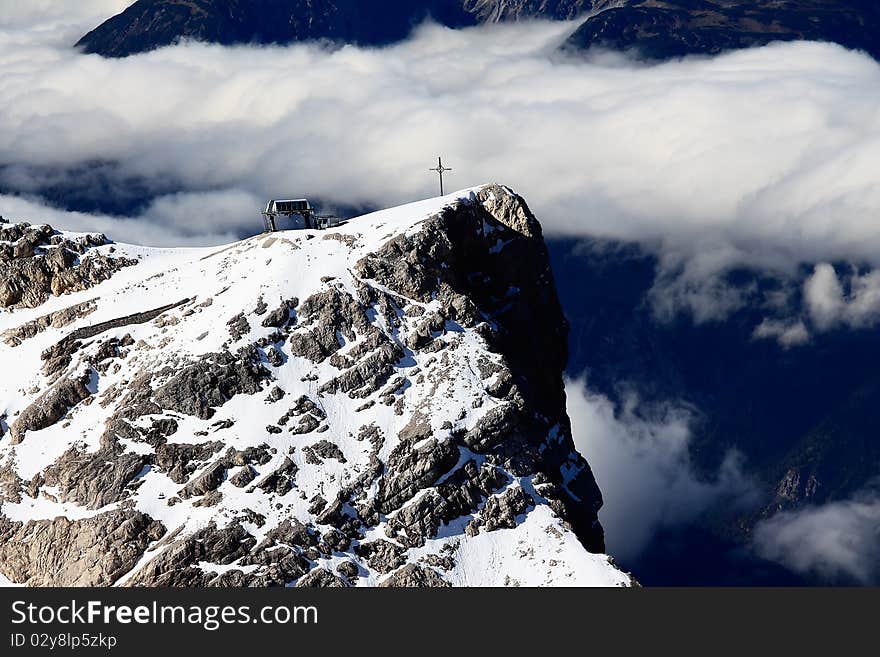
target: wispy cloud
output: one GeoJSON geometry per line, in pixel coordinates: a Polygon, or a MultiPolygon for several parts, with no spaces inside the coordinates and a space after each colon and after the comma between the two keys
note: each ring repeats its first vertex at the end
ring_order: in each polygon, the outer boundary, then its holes
{"type": "Polygon", "coordinates": [[[685,525],[722,501],[737,505],[752,501],[755,490],[742,471],[740,459],[734,452],[729,453],[713,480],[706,481],[698,477],[690,461],[688,449],[691,438],[689,426],[691,418],[687,410],[675,407],[640,409],[636,399],[630,399],[625,407],[616,414],[614,406],[607,398],[589,392],[583,381],[567,381],[566,390],[576,446],[589,462],[602,492],[605,504],[600,514],[610,552],[623,559],[637,558],[659,529],[685,525]],[[651,412],[647,419],[636,411],[651,412]]]}
{"type": "Polygon", "coordinates": [[[757,553],[764,558],[778,562],[799,573],[818,575],[830,581],[853,580],[863,584],[878,583],[880,575],[880,498],[874,493],[864,493],[850,500],[840,501],[792,512],[779,513],[757,525],[754,532],[754,543],[757,553]]]}
{"type": "Polygon", "coordinates": [[[816,266],[812,275],[804,284],[804,295],[810,318],[818,330],[822,331],[844,326],[859,328],[875,324],[880,318],[880,271],[875,271],[865,274],[854,272],[843,272],[843,277],[849,291],[845,291],[843,284],[834,267],[826,262],[816,266]]]}

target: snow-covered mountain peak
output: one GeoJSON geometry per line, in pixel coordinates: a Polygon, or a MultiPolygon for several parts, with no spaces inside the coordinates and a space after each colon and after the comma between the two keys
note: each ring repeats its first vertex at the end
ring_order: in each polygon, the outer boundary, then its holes
{"type": "Polygon", "coordinates": [[[630,580],[609,563],[596,513],[602,501],[588,466],[573,449],[562,383],[567,327],[558,305],[539,225],[522,199],[505,187],[491,185],[360,217],[328,231],[289,231],[260,235],[222,248],[154,249],[109,243],[103,236],[79,236],[15,224],[0,224],[0,338],[0,573],[12,582],[34,585],[624,585],[630,580]]]}

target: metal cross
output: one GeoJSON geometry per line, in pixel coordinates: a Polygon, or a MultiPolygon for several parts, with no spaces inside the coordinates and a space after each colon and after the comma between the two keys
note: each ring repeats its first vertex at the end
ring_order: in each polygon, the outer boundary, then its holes
{"type": "Polygon", "coordinates": [[[452,171],[454,169],[444,167],[442,163],[442,158],[438,156],[438,167],[428,170],[431,172],[436,172],[439,174],[440,184],[440,196],[444,196],[444,188],[443,177],[444,173],[452,171]]]}

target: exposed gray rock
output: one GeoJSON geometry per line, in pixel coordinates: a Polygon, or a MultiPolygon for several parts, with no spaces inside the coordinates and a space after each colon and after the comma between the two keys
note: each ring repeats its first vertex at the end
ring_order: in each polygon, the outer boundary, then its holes
{"type": "Polygon", "coordinates": [[[295,298],[282,302],[280,306],[271,312],[263,320],[261,324],[264,328],[283,328],[287,326],[293,317],[293,313],[299,304],[299,300],[295,298]]]}
{"type": "Polygon", "coordinates": [[[96,301],[87,301],[40,317],[15,328],[5,331],[1,336],[5,343],[14,347],[29,339],[34,337],[48,328],[62,328],[81,318],[89,315],[97,309],[96,301]]]}
{"type": "Polygon", "coordinates": [[[307,575],[298,581],[296,587],[321,588],[336,588],[347,587],[348,585],[344,580],[323,568],[316,568],[307,575]]]}
{"type": "Polygon", "coordinates": [[[225,480],[227,467],[226,461],[222,459],[213,463],[205,469],[202,473],[183,488],[179,494],[181,498],[186,499],[191,497],[202,496],[217,489],[225,480]]]}
{"type": "Polygon", "coordinates": [[[429,554],[421,560],[427,565],[445,571],[449,571],[455,568],[456,562],[454,558],[447,554],[443,555],[429,554]]]}
{"type": "Polygon", "coordinates": [[[474,428],[463,435],[462,441],[465,445],[477,453],[481,453],[511,438],[513,433],[520,430],[524,422],[523,418],[524,412],[517,404],[508,403],[488,411],[485,416],[480,419],[474,428]]]}
{"type": "Polygon", "coordinates": [[[239,488],[244,488],[256,478],[256,472],[252,466],[246,465],[237,473],[229,479],[230,483],[239,488]]]}
{"type": "Polygon", "coordinates": [[[344,577],[350,582],[354,582],[359,574],[359,568],[353,561],[345,561],[337,566],[337,572],[344,577]]]}
{"type": "Polygon", "coordinates": [[[500,495],[491,497],[487,501],[480,515],[481,521],[481,528],[488,532],[503,528],[513,528],[517,526],[516,517],[534,507],[534,500],[520,486],[513,486],[500,495]]]}
{"type": "Polygon", "coordinates": [[[432,438],[417,448],[413,448],[417,440],[405,439],[391,452],[386,465],[386,471],[380,480],[378,492],[376,496],[376,506],[381,513],[389,513],[399,508],[419,491],[432,485],[459,461],[459,449],[449,442],[440,442],[432,438]]]}
{"type": "Polygon", "coordinates": [[[45,472],[45,485],[58,487],[59,500],[77,504],[90,509],[99,509],[105,506],[125,499],[128,495],[127,486],[142,472],[149,462],[149,456],[125,451],[119,446],[106,446],[95,452],[84,451],[74,447],[67,451],[52,465],[45,472]]]}
{"type": "Polygon", "coordinates": [[[251,328],[244,314],[245,313],[239,313],[227,322],[227,326],[232,340],[237,341],[250,332],[251,328]]]}
{"type": "Polygon", "coordinates": [[[284,363],[284,357],[281,351],[273,346],[269,346],[265,351],[267,362],[274,367],[281,367],[284,363]]]}
{"type": "Polygon", "coordinates": [[[316,430],[320,425],[320,421],[310,414],[308,414],[301,418],[296,426],[290,429],[291,432],[298,435],[302,435],[310,433],[316,430]]]}
{"type": "Polygon", "coordinates": [[[199,444],[192,444],[188,443],[178,444],[169,443],[160,445],[155,450],[154,464],[160,469],[165,472],[175,483],[182,484],[186,483],[194,472],[198,469],[199,465],[209,459],[223,448],[224,443],[217,441],[199,444]]]}
{"type": "Polygon", "coordinates": [[[73,521],[61,516],[53,520],[31,521],[25,524],[10,522],[0,515],[0,572],[13,582],[34,586],[110,586],[131,570],[140,559],[151,542],[158,540],[165,532],[164,526],[144,514],[131,510],[116,510],[85,519],[73,521]]]}
{"type": "Polygon", "coordinates": [[[334,459],[342,463],[346,463],[347,461],[344,455],[337,445],[327,440],[321,440],[313,445],[304,448],[303,451],[314,456],[313,458],[317,457],[317,463],[319,466],[323,459],[334,459]]]}
{"type": "Polygon", "coordinates": [[[281,544],[299,547],[299,548],[306,549],[317,545],[317,540],[313,533],[301,522],[295,518],[288,518],[283,521],[275,528],[267,533],[265,541],[259,547],[266,548],[281,544]]]}
{"type": "Polygon", "coordinates": [[[450,587],[451,585],[443,579],[435,570],[414,564],[407,564],[394,573],[387,579],[380,584],[380,587],[393,588],[437,588],[450,587]]]}
{"type": "Polygon", "coordinates": [[[391,342],[386,342],[370,355],[359,362],[341,375],[323,384],[319,390],[323,393],[332,393],[338,391],[347,393],[354,398],[363,398],[375,392],[388,381],[395,371],[393,365],[402,359],[405,355],[401,347],[391,342]]]}
{"type": "Polygon", "coordinates": [[[450,521],[476,512],[485,499],[507,484],[509,480],[499,469],[489,464],[479,467],[472,459],[453,473],[439,486],[403,508],[389,522],[389,531],[398,542],[412,546],[423,546],[427,539],[436,537],[441,527],[450,521]]]}
{"type": "Polygon", "coordinates": [[[272,402],[281,401],[284,397],[285,393],[282,389],[277,386],[273,386],[271,390],[270,389],[269,394],[266,398],[266,401],[272,402]]]}
{"type": "Polygon", "coordinates": [[[250,464],[260,465],[264,465],[272,460],[272,451],[269,445],[263,444],[256,447],[249,447],[243,450],[228,449],[225,458],[230,467],[238,467],[250,464]]]}
{"type": "Polygon", "coordinates": [[[267,493],[275,493],[280,496],[287,494],[293,488],[296,474],[299,469],[294,462],[289,458],[285,458],[281,465],[271,473],[259,481],[255,486],[267,493]]]}
{"type": "Polygon", "coordinates": [[[260,363],[254,348],[244,348],[235,355],[225,352],[209,355],[200,360],[185,367],[154,392],[153,400],[162,409],[171,410],[204,419],[211,419],[216,409],[238,394],[257,394],[261,390],[263,382],[271,377],[268,372],[260,363]]]}
{"type": "Polygon", "coordinates": [[[84,236],[78,241],[63,239],[49,226],[30,226],[26,224],[4,225],[4,241],[15,242],[11,247],[0,247],[0,308],[17,307],[35,308],[41,305],[51,296],[59,296],[87,289],[107,279],[115,272],[125,267],[135,265],[138,261],[90,252],[91,247],[107,244],[104,235],[84,236]]]}
{"type": "Polygon", "coordinates": [[[366,560],[370,566],[372,568],[383,574],[391,572],[406,562],[405,556],[406,550],[385,540],[380,540],[359,545],[355,549],[355,553],[366,560]]]}
{"type": "Polygon", "coordinates": [[[212,573],[207,573],[197,566],[201,562],[205,562],[223,565],[234,563],[246,555],[254,548],[256,541],[241,525],[234,523],[227,527],[219,529],[213,524],[183,539],[172,542],[140,570],[128,584],[132,586],[169,587],[195,587],[221,584],[212,573]]]}
{"type": "Polygon", "coordinates": [[[38,431],[54,425],[73,408],[92,394],[88,387],[91,377],[91,373],[87,372],[78,376],[67,377],[57,383],[22,412],[12,425],[10,430],[12,444],[20,444],[28,431],[38,431]]]}

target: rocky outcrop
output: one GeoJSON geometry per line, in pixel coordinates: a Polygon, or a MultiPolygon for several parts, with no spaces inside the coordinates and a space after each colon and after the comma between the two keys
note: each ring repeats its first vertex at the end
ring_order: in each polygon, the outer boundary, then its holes
{"type": "Polygon", "coordinates": [[[11,440],[13,444],[20,444],[28,431],[37,431],[52,426],[68,413],[70,409],[91,396],[91,392],[88,387],[91,380],[91,372],[86,372],[78,376],[68,376],[57,383],[49,390],[24,410],[11,426],[11,440]]]}
{"type": "Polygon", "coordinates": [[[27,523],[12,523],[0,516],[0,573],[13,581],[33,586],[109,586],[129,572],[143,555],[150,543],[159,539],[164,533],[164,527],[143,514],[135,511],[118,510],[75,521],[62,517],[51,520],[31,521],[27,523]]]}
{"type": "Polygon", "coordinates": [[[104,235],[84,235],[74,241],[63,237],[47,225],[35,226],[21,223],[0,225],[0,308],[19,307],[36,308],[52,296],[59,296],[87,289],[107,279],[115,272],[122,268],[137,264],[136,260],[94,252],[93,248],[108,244],[104,235]]]}
{"type": "Polygon", "coordinates": [[[49,486],[57,487],[60,501],[71,503],[93,510],[99,509],[128,497],[127,486],[142,472],[149,462],[148,458],[143,455],[123,450],[117,445],[110,447],[104,447],[93,453],[75,448],[69,450],[45,471],[45,483],[49,486]]]}
{"type": "MultiPolygon", "coordinates": [[[[503,402],[487,413],[474,426],[456,438],[470,450],[488,455],[490,461],[521,477],[543,472],[555,485],[554,492],[561,513],[572,522],[586,546],[597,552],[604,551],[604,540],[597,516],[602,498],[588,465],[573,449],[561,376],[567,360],[567,326],[556,296],[540,226],[522,198],[500,186],[489,186],[477,192],[477,203],[453,205],[424,223],[420,231],[396,237],[358,263],[355,272],[362,279],[375,280],[404,298],[438,302],[441,321],[479,331],[492,350],[505,356],[490,377],[506,381],[503,388],[493,388],[503,402]],[[564,471],[574,473],[567,482],[560,474],[564,471]],[[555,432],[556,440],[546,440],[555,432]]],[[[456,455],[440,444],[421,456],[413,456],[402,469],[408,478],[421,471],[413,488],[429,484],[456,455]]],[[[393,461],[379,491],[378,508],[390,510],[402,501],[397,489],[401,487],[406,498],[406,484],[395,483],[393,461]]]]}
{"type": "Polygon", "coordinates": [[[256,352],[253,348],[246,348],[235,354],[225,352],[208,355],[186,366],[155,390],[152,398],[159,408],[178,412],[205,420],[212,418],[215,410],[237,394],[255,395],[261,391],[263,382],[269,379],[269,373],[259,362],[256,352]]]}
{"type": "Polygon", "coordinates": [[[87,316],[95,311],[97,307],[95,301],[87,301],[41,317],[9,330],[4,331],[1,337],[6,344],[13,347],[18,346],[24,341],[34,337],[49,327],[62,328],[83,317],[87,316]]]}
{"type": "Polygon", "coordinates": [[[114,329],[142,324],[152,321],[165,313],[193,301],[190,299],[185,299],[181,301],[130,315],[124,316],[78,328],[72,331],[63,339],[42,353],[41,358],[45,362],[43,366],[44,373],[48,375],[56,374],[66,369],[72,360],[73,355],[82,347],[83,341],[114,329]]]}
{"type": "Polygon", "coordinates": [[[527,512],[535,503],[533,498],[520,487],[512,487],[500,495],[490,497],[486,502],[478,518],[469,525],[466,531],[475,534],[482,530],[489,532],[504,528],[515,528],[517,524],[517,517],[527,512]]]}
{"type": "Polygon", "coordinates": [[[442,588],[451,586],[436,571],[431,568],[419,566],[415,564],[408,564],[397,571],[379,585],[383,587],[406,588],[442,588]]]}
{"type": "Polygon", "coordinates": [[[348,586],[346,582],[338,576],[323,568],[316,568],[306,576],[299,580],[296,585],[297,587],[320,588],[342,588],[348,586]]]}

